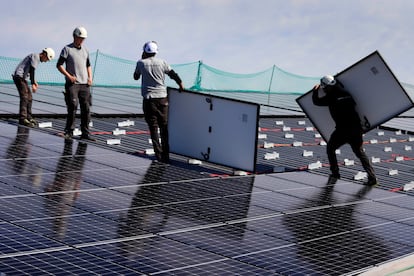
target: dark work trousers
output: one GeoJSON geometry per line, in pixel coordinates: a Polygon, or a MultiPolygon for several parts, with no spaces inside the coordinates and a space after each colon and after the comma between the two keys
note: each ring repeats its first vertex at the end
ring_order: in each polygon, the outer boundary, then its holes
{"type": "Polygon", "coordinates": [[[13,76],[13,80],[15,84],[19,94],[20,99],[19,114],[19,123],[23,123],[24,118],[29,120],[32,119],[32,93],[30,89],[26,80],[18,76],[13,76]]]}
{"type": "Polygon", "coordinates": [[[65,133],[72,135],[75,128],[75,122],[78,105],[80,105],[81,117],[81,122],[80,129],[81,127],[82,136],[89,136],[89,124],[91,116],[90,113],[90,107],[91,99],[90,86],[86,84],[75,84],[67,83],[65,86],[65,100],[67,107],[67,117],[65,129],[65,133]]]}
{"type": "Polygon", "coordinates": [[[154,98],[150,99],[144,99],[143,104],[143,108],[145,119],[147,123],[149,128],[153,146],[154,151],[156,155],[157,160],[163,162],[169,162],[169,152],[168,129],[168,98],[154,98]],[[159,142],[161,137],[161,143],[159,142]]]}
{"type": "Polygon", "coordinates": [[[333,174],[339,173],[339,168],[337,163],[337,159],[335,151],[341,146],[347,143],[350,145],[355,155],[360,159],[361,163],[369,178],[376,178],[374,170],[368,158],[363,149],[363,145],[362,130],[349,130],[347,129],[343,130],[335,129],[331,136],[329,141],[327,144],[327,153],[330,165],[330,168],[333,174]]]}

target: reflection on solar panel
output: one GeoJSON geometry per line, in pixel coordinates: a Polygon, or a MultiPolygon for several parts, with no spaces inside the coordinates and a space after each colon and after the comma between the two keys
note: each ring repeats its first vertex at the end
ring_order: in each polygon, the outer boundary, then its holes
{"type": "MultiPolygon", "coordinates": [[[[411,191],[402,192],[401,187],[412,180],[413,152],[407,147],[412,145],[411,135],[387,130],[375,130],[365,136],[367,154],[380,159],[374,165],[380,179],[380,186],[369,187],[352,178],[361,170],[358,160],[352,165],[341,164],[344,178],[334,183],[328,183],[325,148],[320,138],[307,120],[294,118],[274,119],[261,119],[258,148],[258,173],[235,177],[231,169],[210,164],[192,165],[180,156],[172,156],[172,164],[164,164],[153,161],[153,157],[145,154],[146,149],[151,147],[145,122],[140,118],[128,118],[133,125],[118,128],[118,123],[128,119],[114,117],[110,118],[94,118],[92,132],[99,141],[95,143],[82,143],[78,140],[67,141],[56,135],[63,130],[64,119],[39,118],[39,122],[51,122],[53,127],[32,129],[16,126],[13,118],[0,123],[1,156],[0,193],[0,272],[6,275],[35,274],[170,275],[291,275],[350,275],[414,252],[414,240],[411,236],[414,223],[414,198],[411,191]],[[313,170],[308,170],[309,164],[319,162],[322,166],[313,170]],[[108,144],[107,139],[120,139],[121,143],[116,145],[108,144]],[[125,130],[125,134],[116,135],[112,132],[117,128],[125,130]],[[398,170],[397,174],[389,175],[390,169],[398,170]],[[384,147],[392,147],[391,151],[385,151],[384,147]]],[[[340,160],[356,158],[345,145],[338,154],[340,160]]]]}
{"type": "MultiPolygon", "coordinates": [[[[414,252],[414,240],[411,234],[414,229],[414,190],[404,191],[404,186],[413,181],[413,128],[406,124],[413,118],[405,118],[403,125],[396,120],[390,125],[397,129],[375,129],[365,135],[365,146],[381,183],[375,187],[366,187],[358,173],[364,170],[347,145],[337,153],[343,178],[335,183],[328,183],[326,147],[323,140],[305,117],[293,117],[303,115],[299,108],[292,105],[296,96],[286,95],[279,101],[290,108],[280,108],[277,114],[290,117],[260,118],[258,140],[257,173],[238,177],[233,169],[205,162],[190,164],[186,158],[173,154],[171,164],[156,163],[148,150],[152,148],[146,123],[138,114],[142,113],[139,92],[130,89],[94,88],[92,133],[98,140],[93,143],[82,143],[78,140],[66,141],[57,135],[63,131],[65,108],[60,87],[42,87],[35,96],[33,111],[38,121],[46,127],[30,128],[17,126],[18,95],[13,85],[1,84],[0,125],[0,275],[90,274],[113,275],[352,275],[414,252]]],[[[269,107],[262,107],[261,114],[273,114],[269,107]]],[[[280,96],[271,95],[273,100],[280,96]]]]}

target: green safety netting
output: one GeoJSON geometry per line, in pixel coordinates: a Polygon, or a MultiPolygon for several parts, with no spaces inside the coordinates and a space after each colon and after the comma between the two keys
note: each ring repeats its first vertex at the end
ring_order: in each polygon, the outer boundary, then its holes
{"type": "MultiPolygon", "coordinates": [[[[307,77],[294,74],[285,71],[275,66],[260,72],[248,74],[239,74],[223,71],[207,65],[200,61],[182,64],[171,64],[172,68],[179,74],[183,81],[186,88],[196,91],[214,93],[228,93],[227,96],[232,97],[243,98],[242,94],[247,94],[258,98],[265,97],[263,100],[257,102],[266,103],[272,95],[300,95],[305,93],[311,89],[314,84],[318,82],[320,77],[307,77]]],[[[91,61],[93,72],[94,86],[101,87],[128,88],[139,88],[142,82],[133,80],[133,73],[136,65],[136,61],[128,60],[102,53],[99,50],[90,54],[91,61]]],[[[56,68],[56,63],[57,59],[52,61],[40,64],[36,72],[36,78],[39,83],[43,85],[64,85],[64,78],[56,68]]],[[[12,83],[12,79],[11,75],[22,58],[0,57],[0,83],[12,83]]],[[[414,86],[410,84],[402,84],[411,97],[414,93],[414,86]]],[[[167,85],[175,87],[177,85],[167,77],[167,85]]]]}
{"type": "MultiPolygon", "coordinates": [[[[181,64],[171,64],[172,68],[179,74],[183,81],[186,88],[198,91],[210,91],[250,93],[272,93],[295,94],[302,94],[307,91],[318,81],[319,77],[306,77],[293,74],[282,70],[275,66],[261,72],[246,74],[238,74],[222,71],[198,61],[196,62],[181,64]]],[[[129,88],[140,87],[140,81],[133,80],[133,74],[136,62],[109,55],[97,51],[90,54],[91,61],[93,72],[94,86],[129,88]]],[[[64,85],[64,78],[56,68],[56,59],[50,62],[40,64],[36,72],[36,78],[39,83],[45,85],[64,85]]],[[[12,83],[11,75],[21,59],[0,56],[0,83],[12,83]]],[[[167,79],[167,85],[174,86],[174,81],[167,79]]]]}

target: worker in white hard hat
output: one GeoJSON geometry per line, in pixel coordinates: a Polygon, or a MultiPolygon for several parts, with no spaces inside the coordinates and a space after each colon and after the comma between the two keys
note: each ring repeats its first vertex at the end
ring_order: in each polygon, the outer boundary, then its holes
{"type": "Polygon", "coordinates": [[[17,66],[12,76],[17,89],[19,93],[20,100],[19,113],[19,124],[31,127],[37,126],[37,123],[32,116],[32,105],[33,97],[32,93],[36,93],[39,86],[35,78],[35,71],[39,62],[46,62],[52,60],[56,54],[52,48],[44,48],[39,54],[35,53],[30,54],[23,59],[17,66]],[[30,79],[31,85],[31,89],[29,88],[27,80],[30,79]]]}
{"type": "Polygon", "coordinates": [[[84,41],[87,37],[87,30],[83,27],[76,27],[73,32],[73,42],[65,46],[61,52],[57,64],[57,69],[64,75],[66,80],[65,85],[65,100],[67,107],[67,117],[64,135],[65,139],[72,139],[75,126],[75,122],[78,105],[80,105],[81,115],[81,123],[80,128],[82,133],[80,139],[85,140],[96,141],[90,134],[89,125],[91,117],[90,113],[91,95],[90,87],[92,84],[92,70],[89,56],[89,52],[83,44],[84,41]]]}
{"type": "Polygon", "coordinates": [[[363,148],[363,131],[360,118],[355,108],[356,104],[350,93],[346,91],[342,83],[329,74],[321,78],[320,84],[315,85],[313,89],[312,99],[314,104],[318,106],[327,106],[335,123],[335,129],[331,135],[327,145],[327,153],[330,165],[331,177],[336,179],[340,179],[339,168],[336,155],[336,150],[347,142],[351,147],[356,156],[360,159],[361,164],[367,173],[368,177],[367,185],[377,185],[377,179],[373,168],[363,148]],[[319,87],[325,92],[325,96],[319,97],[319,87]]]}
{"type": "Polygon", "coordinates": [[[167,75],[176,82],[180,90],[185,90],[182,81],[176,72],[163,60],[154,56],[158,53],[158,44],[154,41],[149,41],[144,44],[141,59],[137,62],[133,77],[137,81],[141,76],[142,78],[141,93],[143,97],[143,110],[146,121],[149,127],[153,146],[156,157],[158,161],[165,163],[169,163],[168,121],[168,104],[167,89],[165,83],[165,75],[167,75]],[[158,128],[160,131],[160,136],[158,133],[158,128]]]}

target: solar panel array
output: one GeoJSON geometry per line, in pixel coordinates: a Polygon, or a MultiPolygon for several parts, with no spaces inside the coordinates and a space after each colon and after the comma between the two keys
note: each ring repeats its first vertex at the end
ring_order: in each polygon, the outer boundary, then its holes
{"type": "Polygon", "coordinates": [[[410,133],[387,130],[373,130],[365,136],[367,154],[380,160],[374,164],[381,185],[374,187],[363,185],[363,180],[354,180],[354,176],[362,169],[349,148],[343,146],[337,160],[354,159],[355,165],[340,164],[343,177],[335,183],[329,182],[326,152],[316,130],[304,118],[261,118],[258,145],[258,172],[240,176],[234,175],[232,169],[204,162],[200,165],[190,165],[185,157],[173,155],[171,164],[164,164],[153,161],[153,156],[145,154],[151,146],[146,125],[142,118],[127,118],[113,117],[109,118],[93,118],[92,132],[97,139],[95,143],[83,143],[79,140],[67,141],[57,135],[64,129],[64,118],[38,118],[40,123],[51,123],[51,127],[31,129],[15,125],[16,119],[5,119],[0,124],[1,173],[0,178],[0,273],[7,275],[88,274],[111,275],[250,275],[351,275],[414,252],[414,240],[411,235],[414,225],[414,198],[411,191],[401,191],[403,185],[413,180],[413,151],[408,149],[412,144],[410,133]],[[134,121],[133,125],[120,128],[126,130],[124,135],[113,135],[118,123],[126,120],[134,121]],[[309,170],[309,165],[319,161],[323,167],[309,170]],[[119,139],[121,144],[107,144],[110,139],[119,139]]]}
{"type": "Polygon", "coordinates": [[[198,165],[190,164],[185,157],[174,155],[170,164],[155,163],[153,156],[147,154],[152,147],[146,123],[138,114],[142,113],[139,91],[128,89],[114,89],[94,87],[92,134],[97,138],[97,142],[66,141],[58,135],[63,132],[65,109],[61,87],[42,86],[34,97],[33,112],[42,127],[28,128],[17,125],[18,96],[14,85],[1,84],[0,130],[1,173],[0,178],[0,275],[94,275],[352,275],[413,253],[414,240],[411,236],[414,224],[413,190],[404,191],[413,180],[413,118],[394,119],[387,127],[370,131],[364,138],[366,151],[372,162],[381,183],[373,188],[362,184],[365,179],[355,179],[363,169],[348,146],[343,146],[338,154],[342,178],[335,183],[329,181],[326,148],[318,133],[295,105],[293,95],[280,96],[280,108],[262,106],[262,115],[274,114],[279,117],[261,118],[258,139],[257,172],[238,176],[233,169],[205,162],[198,165]]]}

